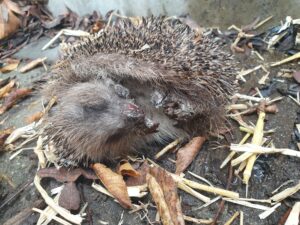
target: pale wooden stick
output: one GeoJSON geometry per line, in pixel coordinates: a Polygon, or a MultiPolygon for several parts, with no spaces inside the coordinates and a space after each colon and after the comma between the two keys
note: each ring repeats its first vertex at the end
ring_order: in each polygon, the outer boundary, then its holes
{"type": "Polygon", "coordinates": [[[300,190],[300,181],[298,184],[293,187],[288,188],[271,197],[270,198],[271,201],[275,202],[279,202],[292,195],[298,191],[300,190]]]}
{"type": "Polygon", "coordinates": [[[265,219],[266,218],[273,213],[276,209],[277,208],[281,205],[281,203],[277,203],[279,204],[274,205],[271,209],[267,210],[264,212],[260,214],[259,215],[260,220],[261,219],[265,219]]]}
{"type": "Polygon", "coordinates": [[[293,207],[286,221],[285,225],[297,225],[299,224],[299,220],[300,206],[300,202],[296,202],[293,207]]]}
{"type": "Polygon", "coordinates": [[[223,225],[231,225],[233,222],[240,214],[239,212],[235,212],[234,215],[223,225]]]}
{"type": "Polygon", "coordinates": [[[184,220],[190,222],[197,224],[211,224],[213,221],[213,219],[200,219],[187,216],[183,215],[184,220]]]}
{"type": "MultiPolygon", "coordinates": [[[[225,159],[221,165],[220,168],[221,169],[225,167],[229,161],[233,158],[236,153],[232,151],[225,159]]],[[[251,135],[250,133],[247,133],[240,142],[239,145],[241,145],[245,143],[251,135]]]]}
{"type": "Polygon", "coordinates": [[[245,201],[232,199],[226,198],[222,198],[226,201],[237,204],[252,208],[260,209],[261,210],[268,210],[272,208],[263,205],[255,204],[245,201]]]}
{"type": "Polygon", "coordinates": [[[175,140],[169,144],[156,154],[154,158],[157,160],[158,159],[167,152],[175,147],[180,143],[180,139],[177,139],[175,140]]]}
{"type": "MultiPolygon", "coordinates": [[[[257,145],[261,145],[263,141],[264,122],[264,121],[266,114],[264,111],[264,104],[266,103],[260,103],[263,105],[263,109],[259,111],[258,119],[254,130],[252,141],[251,143],[257,145]]],[[[243,181],[247,186],[250,179],[253,167],[254,164],[256,159],[256,154],[254,154],[250,156],[247,162],[247,164],[243,174],[243,181]]]]}
{"type": "Polygon", "coordinates": [[[50,218],[64,225],[72,225],[72,224],[66,221],[61,218],[58,217],[54,215],[54,216],[49,214],[46,212],[36,208],[32,208],[32,210],[41,214],[42,215],[44,215],[48,217],[52,217],[50,218]]]}

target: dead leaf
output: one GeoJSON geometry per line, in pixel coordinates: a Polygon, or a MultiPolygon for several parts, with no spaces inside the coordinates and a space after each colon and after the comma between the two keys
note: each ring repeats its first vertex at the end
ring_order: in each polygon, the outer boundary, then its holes
{"type": "Polygon", "coordinates": [[[21,60],[11,59],[6,61],[4,66],[0,68],[0,72],[3,73],[7,73],[12,71],[16,69],[18,66],[20,62],[20,61],[21,60]]]}
{"type": "Polygon", "coordinates": [[[194,138],[188,143],[183,147],[178,150],[176,164],[176,172],[174,173],[178,174],[182,173],[190,164],[193,160],[201,148],[206,139],[207,138],[199,136],[194,138]]]}
{"type": "Polygon", "coordinates": [[[96,174],[107,189],[119,202],[124,208],[132,208],[132,204],[128,194],[127,187],[124,181],[122,176],[114,172],[110,169],[105,166],[105,165],[98,163],[92,165],[92,167],[96,174]]]}
{"type": "Polygon", "coordinates": [[[4,145],[6,140],[9,136],[9,134],[0,134],[0,152],[3,151],[5,151],[5,148],[3,148],[4,145]]]}
{"type": "Polygon", "coordinates": [[[15,80],[11,80],[9,83],[0,89],[0,99],[2,98],[12,90],[15,85],[15,80]]]}
{"type": "Polygon", "coordinates": [[[8,110],[14,106],[17,102],[18,101],[28,96],[32,91],[31,89],[18,89],[12,92],[4,99],[4,103],[3,104],[0,108],[0,115],[1,115],[8,110]]]}
{"type": "Polygon", "coordinates": [[[61,192],[59,197],[58,204],[62,207],[68,210],[78,210],[80,206],[80,194],[74,182],[69,182],[65,184],[61,192]]]}
{"type": "Polygon", "coordinates": [[[47,58],[48,57],[43,57],[45,58],[39,58],[32,61],[27,64],[21,68],[20,68],[19,72],[24,73],[34,68],[39,65],[43,64],[44,62],[47,58]]]}
{"type": "Polygon", "coordinates": [[[29,124],[33,122],[39,121],[42,117],[43,117],[44,113],[40,111],[38,112],[37,112],[26,118],[26,122],[29,124]]]}
{"type": "Polygon", "coordinates": [[[19,11],[18,8],[18,6],[13,2],[9,0],[3,0],[0,4],[0,40],[9,36],[15,33],[19,27],[21,23],[20,19],[12,12],[15,11],[19,11]]]}
{"type": "Polygon", "coordinates": [[[126,180],[126,185],[129,186],[137,186],[141,185],[146,184],[146,175],[149,171],[149,166],[146,160],[137,170],[137,171],[139,174],[139,176],[135,177],[128,177],[126,180]]]}
{"type": "Polygon", "coordinates": [[[294,79],[299,83],[300,83],[300,71],[294,71],[296,72],[292,72],[294,73],[292,74],[294,79]]]}
{"type": "Polygon", "coordinates": [[[154,201],[157,206],[158,211],[163,225],[174,225],[166,201],[165,202],[163,191],[156,180],[151,174],[147,174],[147,181],[148,187],[151,193],[152,197],[154,201]]]}
{"type": "Polygon", "coordinates": [[[127,160],[122,160],[119,164],[118,168],[117,169],[117,173],[123,176],[127,176],[136,177],[140,176],[140,175],[132,166],[127,160]]]}
{"type": "Polygon", "coordinates": [[[10,134],[16,129],[13,127],[9,128],[3,130],[0,130],[0,135],[5,134],[10,134]]]}
{"type": "Polygon", "coordinates": [[[81,175],[85,177],[86,179],[90,179],[95,180],[99,178],[90,170],[85,170],[81,168],[72,169],[68,170],[65,168],[56,169],[55,167],[51,167],[49,168],[40,169],[37,173],[38,176],[42,178],[50,177],[60,182],[75,182],[81,175]]]}
{"type": "Polygon", "coordinates": [[[7,85],[11,80],[10,76],[9,78],[8,76],[7,78],[0,80],[0,88],[1,88],[7,85]]]}
{"type": "Polygon", "coordinates": [[[172,220],[174,225],[183,225],[185,224],[182,211],[181,206],[178,195],[177,189],[177,185],[173,178],[164,170],[162,168],[156,167],[151,167],[150,170],[150,174],[154,177],[161,188],[163,192],[164,198],[167,204],[168,209],[172,220]]]}

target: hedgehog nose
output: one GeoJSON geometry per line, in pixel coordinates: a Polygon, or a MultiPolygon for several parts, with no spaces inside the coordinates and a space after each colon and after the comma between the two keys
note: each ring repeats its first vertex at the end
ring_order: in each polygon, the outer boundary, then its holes
{"type": "Polygon", "coordinates": [[[126,104],[124,112],[127,117],[133,119],[140,119],[145,117],[145,115],[144,111],[137,106],[137,105],[131,103],[127,103],[129,104],[126,104]]]}

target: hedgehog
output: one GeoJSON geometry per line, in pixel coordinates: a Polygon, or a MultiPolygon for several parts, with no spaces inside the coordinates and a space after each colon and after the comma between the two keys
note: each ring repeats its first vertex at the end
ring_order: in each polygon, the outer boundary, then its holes
{"type": "Polygon", "coordinates": [[[226,127],[225,107],[235,88],[234,83],[237,67],[237,62],[221,41],[205,32],[200,35],[178,19],[154,16],[140,19],[139,25],[128,19],[122,19],[116,25],[107,27],[95,34],[88,37],[76,44],[63,44],[62,49],[62,58],[51,72],[52,79],[47,83],[43,91],[44,97],[57,96],[57,105],[52,109],[44,120],[43,133],[47,138],[47,143],[51,143],[54,147],[54,152],[62,165],[69,166],[87,165],[92,162],[110,161],[125,156],[131,151],[136,151],[145,146],[156,144],[163,145],[177,138],[183,139],[201,135],[206,136],[217,134],[226,127]]]}

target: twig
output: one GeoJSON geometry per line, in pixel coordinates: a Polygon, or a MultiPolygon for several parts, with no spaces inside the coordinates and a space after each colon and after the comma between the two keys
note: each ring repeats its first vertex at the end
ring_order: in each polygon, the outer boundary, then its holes
{"type": "Polygon", "coordinates": [[[239,212],[235,212],[234,215],[223,225],[231,225],[233,222],[240,214],[239,212]]]}
{"type": "Polygon", "coordinates": [[[169,144],[156,154],[154,158],[157,160],[163,155],[167,152],[175,147],[180,143],[180,139],[176,139],[176,140],[172,142],[169,144]]]}

